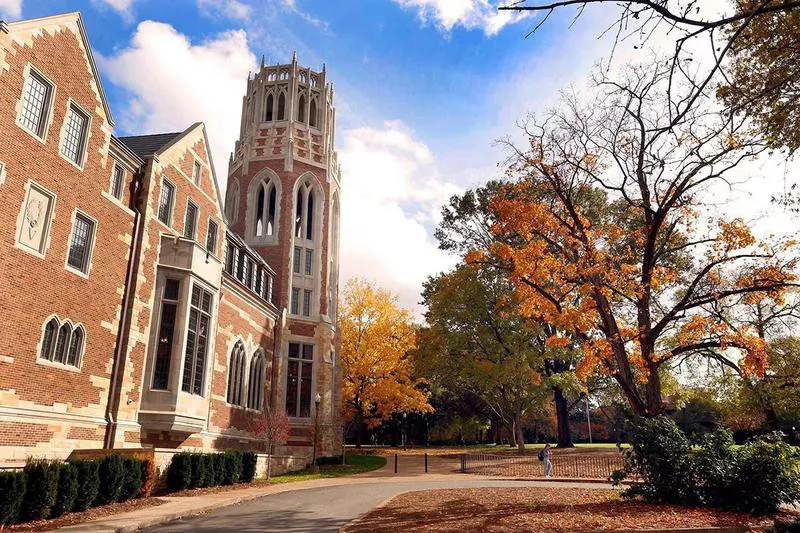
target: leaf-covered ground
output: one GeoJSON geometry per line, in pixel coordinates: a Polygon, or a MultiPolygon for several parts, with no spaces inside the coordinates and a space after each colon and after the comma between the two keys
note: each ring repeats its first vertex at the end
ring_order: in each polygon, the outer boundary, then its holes
{"type": "Polygon", "coordinates": [[[772,525],[773,517],[759,517],[704,508],[690,508],[648,504],[621,499],[616,491],[584,489],[527,488],[476,488],[420,491],[410,492],[399,495],[346,528],[347,533],[402,531],[406,533],[412,532],[533,531],[537,532],[684,528],[744,526],[756,531],[772,525]]]}

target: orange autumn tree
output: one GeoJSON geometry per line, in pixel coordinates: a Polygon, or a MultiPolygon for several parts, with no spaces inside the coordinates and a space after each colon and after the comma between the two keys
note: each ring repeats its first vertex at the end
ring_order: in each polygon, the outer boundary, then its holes
{"type": "MultiPolygon", "coordinates": [[[[587,99],[565,94],[560,108],[526,127],[530,147],[522,151],[514,146],[509,172],[510,183],[498,191],[491,204],[494,217],[491,243],[468,254],[469,263],[490,263],[510,270],[523,314],[555,326],[562,334],[579,338],[583,354],[577,372],[583,379],[596,371],[614,377],[635,413],[651,417],[663,411],[661,373],[677,359],[713,350],[738,353],[743,372],[763,375],[767,359],[766,343],[749,327],[724,320],[713,312],[714,303],[747,295],[768,295],[776,299],[795,282],[793,248],[788,242],[758,242],[744,221],[714,217],[706,203],[714,185],[732,179],[739,164],[765,151],[765,141],[747,128],[742,118],[719,112],[712,98],[697,98],[690,107],[683,105],[685,95],[694,92],[690,85],[683,94],[670,78],[670,62],[657,60],[646,66],[629,67],[616,79],[601,73],[587,99]]],[[[549,340],[554,347],[567,341],[559,335],[549,340]]]]}
{"type": "Polygon", "coordinates": [[[416,332],[409,311],[397,307],[397,296],[362,279],[351,279],[346,284],[341,296],[338,326],[341,338],[341,364],[343,376],[344,415],[347,420],[356,425],[358,441],[360,445],[364,426],[375,427],[396,413],[419,412],[432,412],[427,393],[420,388],[422,382],[414,377],[413,365],[409,354],[416,346],[416,332]]]}

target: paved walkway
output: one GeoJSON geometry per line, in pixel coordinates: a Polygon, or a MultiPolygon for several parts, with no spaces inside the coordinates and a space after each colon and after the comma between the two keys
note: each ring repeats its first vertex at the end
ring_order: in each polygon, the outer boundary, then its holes
{"type": "Polygon", "coordinates": [[[398,474],[394,474],[394,457],[389,457],[386,466],[376,471],[352,476],[248,488],[188,497],[162,497],[167,503],[159,506],[143,509],[69,527],[63,530],[103,533],[140,530],[155,531],[218,531],[234,529],[244,532],[259,531],[333,531],[395,495],[406,491],[445,488],[463,488],[489,486],[541,486],[554,487],[611,488],[606,484],[524,481],[458,474],[458,459],[429,457],[429,473],[424,473],[424,458],[420,456],[399,456],[398,461],[398,474]]]}

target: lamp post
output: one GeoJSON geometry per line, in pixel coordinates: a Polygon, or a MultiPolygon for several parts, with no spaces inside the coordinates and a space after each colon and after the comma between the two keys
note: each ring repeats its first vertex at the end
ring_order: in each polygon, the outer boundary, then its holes
{"type": "Polygon", "coordinates": [[[317,456],[317,447],[319,428],[318,421],[319,413],[319,409],[321,402],[321,397],[319,393],[317,393],[314,399],[315,405],[314,425],[312,456],[312,468],[315,472],[318,467],[316,462],[317,456]]]}
{"type": "Polygon", "coordinates": [[[404,451],[406,449],[407,429],[407,413],[403,412],[403,447],[404,451]]]}

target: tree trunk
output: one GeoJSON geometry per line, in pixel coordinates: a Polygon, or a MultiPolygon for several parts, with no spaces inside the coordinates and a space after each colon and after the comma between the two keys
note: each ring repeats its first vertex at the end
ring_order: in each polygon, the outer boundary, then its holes
{"type": "Polygon", "coordinates": [[[514,421],[512,420],[510,428],[509,437],[509,444],[512,448],[517,446],[516,431],[516,425],[514,421]]]}
{"type": "Polygon", "coordinates": [[[363,439],[364,427],[364,423],[362,417],[358,416],[355,421],[356,427],[356,448],[360,450],[362,443],[363,439]]]}
{"type": "Polygon", "coordinates": [[[514,425],[516,432],[516,437],[518,453],[520,455],[524,454],[525,445],[523,429],[522,424],[522,416],[520,412],[518,412],[515,417],[514,425]]]}
{"type": "Polygon", "coordinates": [[[658,367],[654,365],[649,365],[648,379],[646,385],[646,417],[654,417],[661,413],[664,407],[662,395],[660,377],[658,367]]]}
{"type": "Polygon", "coordinates": [[[571,436],[571,432],[569,424],[569,409],[567,399],[560,388],[554,386],[554,400],[556,407],[557,435],[557,448],[572,448],[574,445],[571,436]]]}

